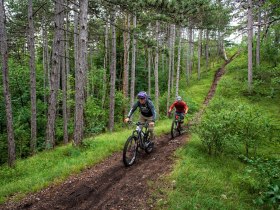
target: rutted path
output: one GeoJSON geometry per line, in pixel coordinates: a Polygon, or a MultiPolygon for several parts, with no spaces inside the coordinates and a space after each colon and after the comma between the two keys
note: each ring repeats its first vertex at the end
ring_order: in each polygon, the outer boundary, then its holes
{"type": "MultiPolygon", "coordinates": [[[[69,177],[65,182],[59,185],[54,185],[34,194],[28,196],[19,202],[8,202],[0,207],[0,209],[37,209],[41,210],[46,209],[107,209],[125,209],[129,210],[134,209],[152,209],[153,207],[149,190],[149,183],[154,182],[160,178],[161,176],[170,172],[173,162],[173,154],[176,149],[186,143],[189,135],[185,134],[170,141],[169,135],[163,135],[155,139],[155,149],[152,153],[148,155],[142,152],[133,167],[125,168],[122,162],[122,153],[116,153],[109,157],[101,163],[82,172],[81,174],[69,177]]],[[[224,67],[237,55],[235,54],[230,60],[226,62],[221,68],[217,70],[213,83],[204,103],[206,106],[210,100],[214,95],[218,80],[224,74],[224,67]]],[[[204,107],[196,116],[194,121],[198,121],[204,109],[204,107]]]]}

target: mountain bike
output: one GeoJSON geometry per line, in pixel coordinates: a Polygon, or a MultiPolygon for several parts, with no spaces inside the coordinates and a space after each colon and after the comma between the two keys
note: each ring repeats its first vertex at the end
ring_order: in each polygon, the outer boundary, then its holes
{"type": "Polygon", "coordinates": [[[174,120],[172,121],[171,130],[171,137],[174,138],[180,135],[181,135],[182,131],[183,120],[184,118],[184,114],[181,114],[175,113],[174,120]]]}
{"type": "Polygon", "coordinates": [[[150,141],[150,132],[148,129],[149,123],[145,122],[146,123],[136,122],[131,122],[131,121],[128,123],[136,125],[136,127],[132,134],[127,140],[124,146],[123,151],[123,162],[126,167],[133,165],[136,159],[137,154],[141,148],[144,151],[148,154],[152,152],[154,147],[154,143],[150,141]]]}

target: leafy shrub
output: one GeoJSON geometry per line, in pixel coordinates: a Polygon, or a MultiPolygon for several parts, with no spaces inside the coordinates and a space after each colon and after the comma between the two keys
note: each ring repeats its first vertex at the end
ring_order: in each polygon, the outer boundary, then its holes
{"type": "Polygon", "coordinates": [[[226,148],[229,149],[236,149],[240,154],[241,150],[241,146],[245,148],[245,152],[248,157],[249,153],[249,150],[253,150],[255,154],[259,145],[267,139],[267,136],[269,136],[269,129],[271,126],[269,120],[262,114],[260,110],[244,104],[239,103],[239,106],[237,100],[232,103],[223,100],[219,101],[219,99],[210,104],[210,109],[203,118],[201,123],[198,127],[197,131],[200,136],[202,140],[203,145],[205,145],[207,149],[209,154],[215,154],[223,152],[226,148]]]}
{"type": "Polygon", "coordinates": [[[246,173],[253,176],[258,178],[259,182],[260,184],[261,182],[261,188],[258,193],[259,195],[254,201],[256,204],[272,208],[276,207],[275,208],[275,209],[280,207],[280,188],[279,190],[280,182],[280,159],[266,159],[258,157],[256,158],[249,158],[244,156],[240,156],[239,158],[248,165],[245,172],[246,173]]]}

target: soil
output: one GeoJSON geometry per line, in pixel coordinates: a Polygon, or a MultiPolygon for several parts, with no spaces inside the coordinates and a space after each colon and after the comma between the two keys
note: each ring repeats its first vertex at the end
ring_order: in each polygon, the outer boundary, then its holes
{"type": "MultiPolygon", "coordinates": [[[[37,209],[41,210],[48,209],[94,209],[98,210],[103,209],[120,209],[124,210],[141,209],[154,209],[154,202],[151,195],[151,184],[159,180],[163,176],[170,172],[174,163],[174,151],[186,143],[190,135],[186,133],[174,139],[170,139],[170,134],[160,136],[155,139],[155,149],[151,154],[147,154],[143,151],[140,152],[134,165],[130,167],[125,167],[122,161],[122,153],[116,153],[109,157],[101,163],[87,169],[80,174],[69,177],[66,181],[61,184],[51,186],[33,194],[30,194],[20,201],[16,202],[11,199],[3,205],[0,205],[0,209],[37,209]]],[[[205,100],[204,104],[207,105],[209,101],[214,95],[218,80],[224,74],[224,64],[221,68],[217,70],[213,83],[205,100]]],[[[199,119],[203,112],[203,108],[194,119],[199,119]]]]}

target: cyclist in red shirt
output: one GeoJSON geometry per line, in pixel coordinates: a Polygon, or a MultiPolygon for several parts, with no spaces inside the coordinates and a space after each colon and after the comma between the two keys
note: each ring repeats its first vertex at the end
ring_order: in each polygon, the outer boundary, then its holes
{"type": "Polygon", "coordinates": [[[171,112],[175,106],[176,111],[175,112],[175,117],[179,115],[182,125],[184,121],[184,115],[187,114],[189,108],[188,107],[186,103],[187,102],[184,102],[180,96],[177,96],[176,99],[176,101],[171,105],[169,109],[168,114],[170,117],[171,112]]]}

